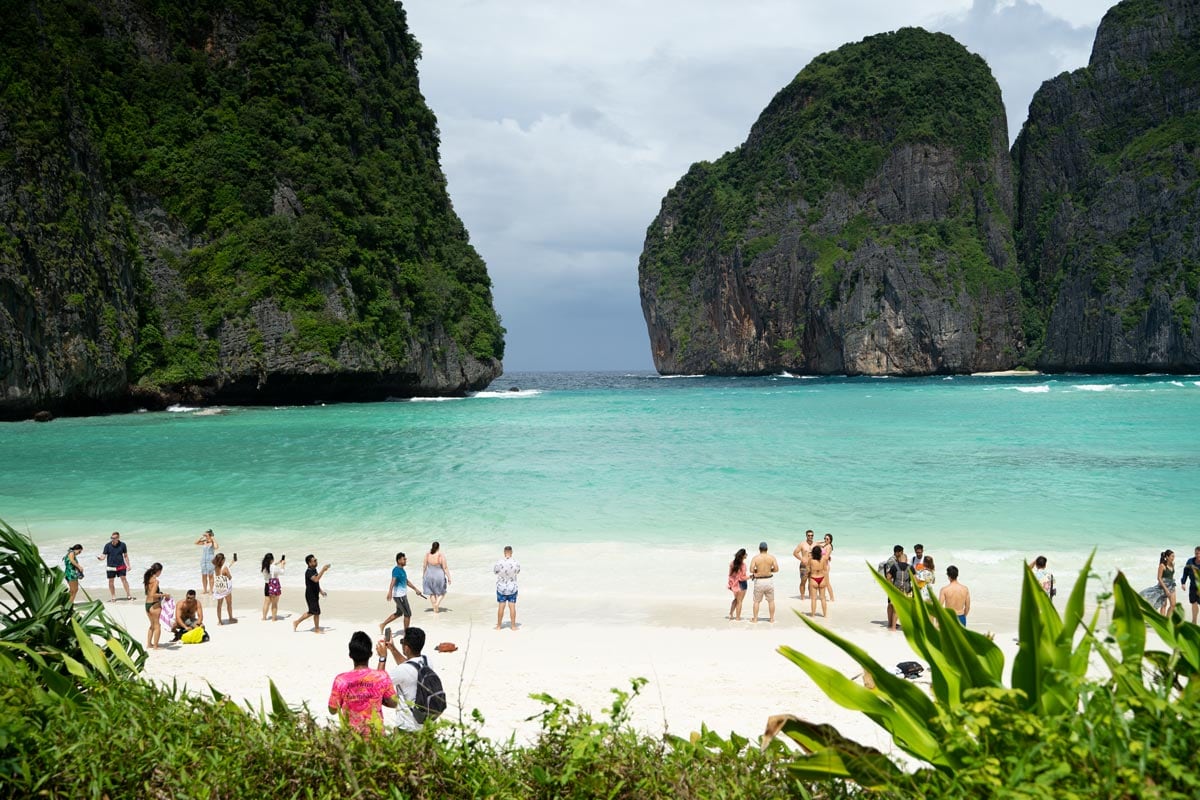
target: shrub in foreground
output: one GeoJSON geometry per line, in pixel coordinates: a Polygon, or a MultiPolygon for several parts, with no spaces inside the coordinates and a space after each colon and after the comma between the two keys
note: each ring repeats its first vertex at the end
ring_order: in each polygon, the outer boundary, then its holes
{"type": "Polygon", "coordinates": [[[776,717],[774,727],[798,742],[809,754],[793,761],[792,771],[809,780],[837,777],[895,796],[1066,798],[1194,798],[1200,795],[1200,773],[1192,765],[1200,746],[1200,663],[1200,627],[1185,621],[1180,610],[1165,618],[1133,590],[1120,572],[1101,605],[1111,599],[1111,621],[1106,634],[1098,630],[1100,609],[1085,623],[1084,596],[1091,563],[1089,558],[1060,615],[1027,567],[1023,582],[1019,645],[1008,685],[1003,680],[1004,655],[990,638],[963,627],[932,595],[907,597],[876,575],[897,610],[905,636],[915,652],[930,664],[932,695],[891,673],[855,644],[802,617],[810,627],[855,659],[879,687],[869,690],[788,646],[779,650],[808,673],[838,704],[864,713],[887,730],[895,742],[922,766],[915,774],[903,770],[883,754],[846,738],[830,727],[795,717],[776,717]],[[1147,625],[1166,649],[1147,649],[1147,625]],[[1103,663],[1107,674],[1097,674],[1096,663],[1103,663]]]}
{"type": "MultiPolygon", "coordinates": [[[[318,725],[304,712],[278,708],[254,712],[223,699],[213,700],[135,680],[92,684],[83,701],[71,702],[44,690],[30,666],[0,656],[0,796],[63,798],[195,798],[241,800],[252,798],[514,798],[744,798],[752,800],[814,796],[786,769],[787,753],[783,748],[734,747],[711,734],[699,740],[656,740],[633,731],[626,723],[625,710],[634,693],[620,693],[601,721],[570,703],[545,696],[541,735],[532,744],[496,743],[480,735],[476,724],[457,726],[446,721],[414,733],[363,738],[352,731],[318,725]]],[[[831,784],[821,797],[846,797],[843,786],[831,784]]]]}

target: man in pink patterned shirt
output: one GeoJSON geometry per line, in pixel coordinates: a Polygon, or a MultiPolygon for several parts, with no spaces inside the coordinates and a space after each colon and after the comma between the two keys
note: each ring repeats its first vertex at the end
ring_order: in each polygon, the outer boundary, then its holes
{"type": "Polygon", "coordinates": [[[353,634],[349,643],[349,655],[355,667],[352,671],[341,673],[335,677],[328,703],[329,713],[343,716],[348,724],[365,735],[383,730],[382,707],[395,708],[398,703],[395,687],[385,671],[370,668],[369,663],[373,648],[372,640],[366,633],[359,631],[353,634]]]}

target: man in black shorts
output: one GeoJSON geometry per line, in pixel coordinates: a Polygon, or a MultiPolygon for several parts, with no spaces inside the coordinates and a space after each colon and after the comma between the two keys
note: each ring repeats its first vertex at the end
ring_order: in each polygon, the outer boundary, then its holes
{"type": "Polygon", "coordinates": [[[320,597],[326,596],[326,592],[320,588],[320,581],[331,566],[327,563],[318,572],[316,556],[310,554],[305,557],[306,569],[304,580],[307,611],[292,624],[295,632],[300,624],[311,616],[314,620],[313,633],[322,633],[325,631],[319,626],[320,608],[320,597]]]}
{"type": "MultiPolygon", "coordinates": [[[[409,628],[412,614],[407,595],[409,583],[405,568],[407,561],[405,553],[399,551],[395,558],[396,565],[392,570],[391,578],[386,596],[394,602],[395,611],[379,625],[381,635],[384,631],[386,626],[396,619],[403,619],[403,626],[406,633],[409,628]]],[[[413,586],[413,592],[424,599],[424,595],[413,586]]]]}
{"type": "Polygon", "coordinates": [[[114,531],[110,537],[110,542],[103,547],[102,553],[97,560],[106,560],[108,585],[110,592],[110,602],[116,600],[114,580],[119,577],[122,582],[127,600],[133,600],[127,578],[127,574],[130,566],[125,542],[121,541],[119,532],[114,531]]]}
{"type": "Polygon", "coordinates": [[[1183,569],[1181,583],[1188,586],[1189,596],[1192,612],[1192,623],[1196,625],[1200,609],[1200,571],[1200,547],[1196,547],[1192,558],[1188,559],[1183,569]]]}

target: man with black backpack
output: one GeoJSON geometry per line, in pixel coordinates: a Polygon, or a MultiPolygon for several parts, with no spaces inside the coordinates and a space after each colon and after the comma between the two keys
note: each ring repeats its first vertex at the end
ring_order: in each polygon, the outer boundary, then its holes
{"type": "MultiPolygon", "coordinates": [[[[896,544],[893,549],[893,556],[878,565],[878,572],[891,583],[896,584],[895,576],[898,570],[897,565],[905,549],[902,545],[896,544]]],[[[889,595],[886,610],[888,630],[897,630],[897,615],[889,595]]]]}
{"type": "Polygon", "coordinates": [[[397,649],[393,640],[388,636],[376,646],[379,670],[385,670],[389,651],[397,665],[388,674],[401,700],[396,710],[396,729],[406,731],[416,731],[428,720],[436,719],[446,708],[446,697],[440,678],[429,665],[427,656],[421,655],[426,639],[425,631],[417,627],[409,627],[401,640],[401,648],[397,649]]]}

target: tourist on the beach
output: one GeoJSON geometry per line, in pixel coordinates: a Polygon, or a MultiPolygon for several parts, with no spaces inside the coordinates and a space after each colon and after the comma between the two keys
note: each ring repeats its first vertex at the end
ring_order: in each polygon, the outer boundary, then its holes
{"type": "Polygon", "coordinates": [[[376,644],[379,670],[386,670],[387,655],[390,651],[397,666],[386,672],[397,693],[399,702],[396,706],[395,723],[396,729],[404,731],[415,731],[420,729],[421,724],[417,722],[413,714],[412,707],[416,700],[418,670],[415,665],[407,662],[424,658],[424,665],[428,666],[427,657],[422,655],[422,650],[426,640],[426,635],[423,629],[414,626],[408,629],[401,640],[401,649],[396,648],[394,638],[387,638],[376,644]]]}
{"type": "Polygon", "coordinates": [[[200,568],[202,588],[202,594],[213,594],[214,566],[213,561],[215,553],[218,547],[212,530],[208,528],[194,544],[202,547],[200,568]]]}
{"type": "Polygon", "coordinates": [[[805,540],[796,546],[793,552],[794,557],[800,561],[799,567],[800,581],[799,587],[801,600],[805,599],[810,590],[809,569],[809,563],[814,545],[814,531],[810,529],[805,532],[805,540]]]}
{"type": "Polygon", "coordinates": [[[161,604],[163,599],[169,598],[169,594],[160,591],[159,580],[163,568],[161,563],[155,562],[144,573],[143,582],[145,597],[144,607],[149,621],[149,627],[147,637],[147,645],[149,649],[158,649],[161,632],[161,622],[160,618],[161,604]]]}
{"type": "MultiPolygon", "coordinates": [[[[232,576],[229,566],[223,553],[217,553],[213,560],[214,573],[213,588],[213,594],[216,601],[216,610],[219,625],[227,624],[222,620],[222,607],[224,606],[228,614],[230,625],[238,622],[232,612],[232,576]]],[[[236,552],[233,559],[236,563],[236,552]]]]}
{"type": "Polygon", "coordinates": [[[911,562],[914,568],[922,564],[925,556],[923,544],[918,543],[914,545],[913,556],[911,562]]]}
{"type": "Polygon", "coordinates": [[[934,559],[926,554],[918,565],[914,558],[914,564],[913,581],[918,592],[925,590],[926,586],[933,585],[936,581],[934,559]]]}
{"type": "Polygon", "coordinates": [[[329,712],[340,716],[354,729],[365,735],[383,730],[382,707],[396,708],[398,703],[395,688],[385,672],[370,668],[372,640],[365,632],[357,631],[350,638],[348,652],[355,669],[339,674],[334,678],[328,703],[329,712]]]}
{"type": "Polygon", "coordinates": [[[829,590],[828,570],[830,557],[823,544],[813,547],[809,572],[810,584],[810,617],[815,617],[817,601],[820,600],[821,604],[822,617],[827,617],[827,597],[829,590]]]}
{"type": "MultiPolygon", "coordinates": [[[[402,618],[404,630],[408,630],[412,614],[407,595],[409,585],[406,570],[407,559],[405,553],[400,552],[395,555],[395,565],[392,570],[388,589],[385,596],[393,600],[395,611],[379,625],[381,633],[387,625],[398,618],[402,618]]],[[[414,592],[419,596],[424,597],[420,591],[413,587],[414,592]]]]}
{"type": "Polygon", "coordinates": [[[1157,583],[1139,593],[1162,613],[1167,616],[1172,614],[1176,605],[1175,562],[1174,551],[1169,549],[1161,552],[1157,572],[1157,583]]]}
{"type": "Polygon", "coordinates": [[[1034,577],[1048,597],[1053,598],[1055,593],[1054,588],[1054,579],[1047,567],[1048,563],[1047,558],[1043,555],[1038,555],[1031,566],[1034,577]]]}
{"type": "Polygon", "coordinates": [[[119,532],[114,531],[110,537],[110,542],[105,544],[100,555],[96,560],[106,560],[108,585],[110,592],[110,602],[116,600],[114,580],[119,577],[123,585],[127,599],[133,600],[127,578],[127,573],[131,566],[128,556],[126,543],[121,541],[119,532]]]}
{"type": "Polygon", "coordinates": [[[889,579],[899,590],[907,596],[912,596],[914,571],[912,566],[908,562],[907,554],[903,550],[896,555],[895,561],[890,568],[889,579]]]}
{"type": "Polygon", "coordinates": [[[63,563],[65,578],[69,585],[70,601],[73,606],[79,587],[79,580],[84,577],[84,573],[78,561],[78,556],[83,550],[83,545],[76,544],[67,550],[63,558],[63,563]]]}
{"type": "Polygon", "coordinates": [[[320,626],[320,598],[328,595],[320,586],[320,581],[331,566],[327,563],[318,571],[317,566],[317,560],[314,555],[310,554],[305,557],[306,569],[304,581],[307,611],[295,621],[293,625],[294,631],[298,630],[298,626],[305,620],[312,617],[314,621],[312,632],[319,634],[325,632],[320,626]]]}
{"type": "Polygon", "coordinates": [[[518,592],[518,578],[521,568],[519,563],[513,556],[513,550],[511,546],[505,546],[503,553],[503,558],[494,563],[494,572],[496,576],[496,595],[498,606],[496,630],[501,630],[506,605],[508,609],[510,621],[509,626],[511,631],[516,631],[516,607],[518,592]]]}
{"type": "Polygon", "coordinates": [[[267,620],[268,609],[272,616],[272,621],[279,621],[278,603],[282,590],[281,578],[285,570],[286,563],[286,556],[282,554],[277,563],[272,553],[267,552],[261,563],[261,572],[264,583],[264,598],[262,608],[262,620],[267,620]]]}
{"type": "Polygon", "coordinates": [[[763,599],[768,600],[769,622],[774,622],[775,612],[774,589],[773,581],[774,573],[779,572],[779,566],[775,557],[768,553],[768,544],[764,541],[759,544],[759,553],[751,561],[750,570],[755,582],[752,616],[752,623],[758,622],[759,607],[763,599]]]}
{"type": "Polygon", "coordinates": [[[451,579],[444,553],[439,552],[441,543],[434,541],[431,546],[430,552],[425,556],[423,566],[423,592],[431,601],[434,613],[440,613],[440,605],[447,592],[451,579]]]}
{"type": "MultiPolygon", "coordinates": [[[[880,565],[880,570],[884,578],[890,581],[894,584],[893,576],[896,572],[895,565],[897,563],[899,555],[903,553],[904,549],[902,545],[896,544],[893,548],[893,555],[880,565]]],[[[897,615],[889,594],[886,608],[887,626],[889,630],[897,630],[897,615]]]]}
{"type": "Polygon", "coordinates": [[[948,584],[940,590],[938,601],[942,606],[950,610],[957,615],[958,619],[963,626],[967,626],[967,619],[970,609],[970,595],[969,590],[965,585],[958,583],[959,570],[956,566],[952,565],[947,568],[948,584]]]}
{"type": "Polygon", "coordinates": [[[195,589],[189,589],[186,593],[185,599],[177,605],[172,631],[174,636],[172,641],[178,641],[185,633],[203,625],[203,609],[197,597],[195,589]]]}
{"type": "Polygon", "coordinates": [[[1183,570],[1181,581],[1182,585],[1188,586],[1189,598],[1192,611],[1192,623],[1196,625],[1198,615],[1200,611],[1200,547],[1196,547],[1192,558],[1188,559],[1183,570]]]}
{"type": "Polygon", "coordinates": [[[823,583],[827,597],[829,602],[834,602],[834,594],[831,581],[830,570],[833,548],[833,538],[832,534],[826,533],[823,540],[822,551],[825,557],[826,563],[826,573],[823,583]]]}
{"type": "MultiPolygon", "coordinates": [[[[741,547],[736,553],[729,566],[729,572],[727,584],[728,588],[733,594],[728,619],[741,621],[742,606],[748,586],[748,573],[745,561],[747,554],[745,549],[741,547]]],[[[804,578],[802,572],[802,587],[804,578]]]]}

